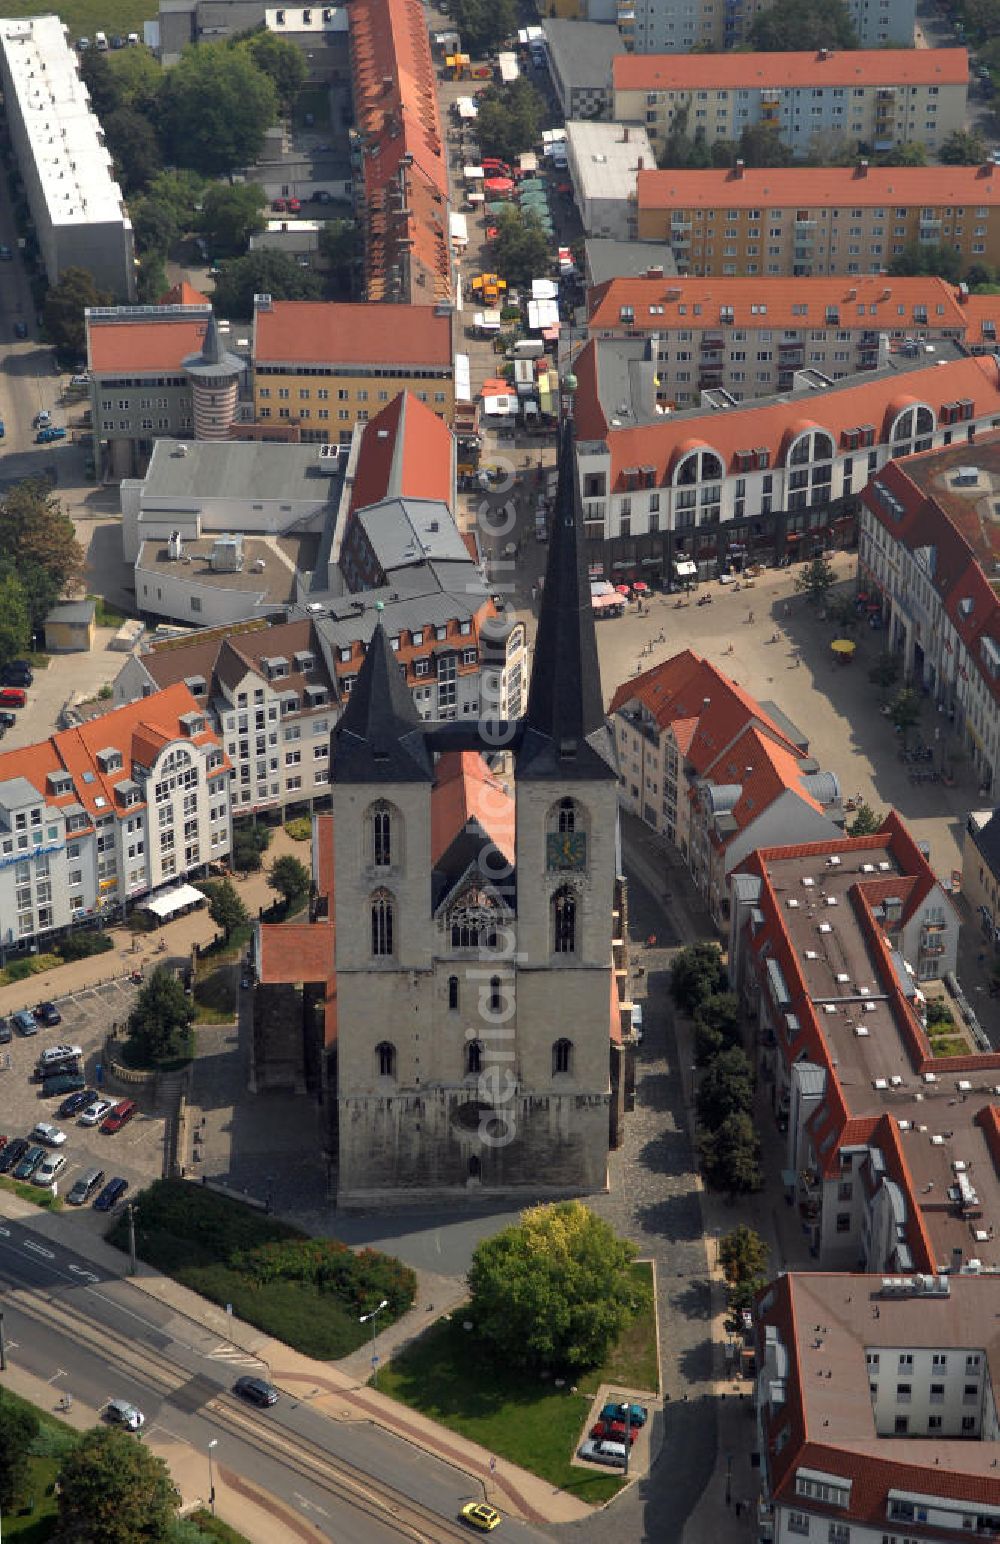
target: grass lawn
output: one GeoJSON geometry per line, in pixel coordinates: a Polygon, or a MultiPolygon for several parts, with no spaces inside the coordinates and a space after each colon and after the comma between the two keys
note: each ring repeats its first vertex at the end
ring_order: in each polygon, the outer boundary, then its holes
{"type": "Polygon", "coordinates": [[[294,126],[299,129],[309,128],[316,129],[324,129],[330,127],[329,106],[329,94],[326,88],[321,86],[311,87],[307,86],[300,91],[295,100],[292,113],[294,126]],[[307,114],[312,114],[313,122],[311,126],[306,123],[307,114]]]}
{"type": "Polygon", "coordinates": [[[216,958],[209,962],[199,960],[196,967],[193,991],[196,1024],[231,1023],[236,1017],[237,990],[240,966],[236,960],[229,962],[216,958]]]}
{"type": "Polygon", "coordinates": [[[217,1517],[213,1517],[209,1511],[201,1508],[188,1515],[188,1520],[197,1525],[206,1541],[218,1541],[218,1544],[250,1544],[245,1536],[234,1529],[217,1517]]]}
{"type": "MultiPolygon", "coordinates": [[[[116,33],[126,36],[129,31],[136,31],[142,38],[143,22],[157,15],[157,0],[70,0],[56,8],[56,14],[69,26],[73,42],[80,36],[87,36],[93,41],[95,31],[103,30],[110,36],[116,33]]],[[[39,14],[37,5],[28,0],[9,0],[4,13],[8,17],[29,16],[39,14]]]]}
{"type": "Polygon", "coordinates": [[[48,1188],[14,1180],[5,1175],[0,1177],[0,1188],[10,1192],[44,1209],[61,1209],[62,1203],[58,1197],[54,1197],[48,1188]]]}
{"type": "Polygon", "coordinates": [[[588,1503],[598,1506],[616,1494],[624,1482],[621,1478],[576,1467],[570,1462],[579,1440],[593,1395],[601,1382],[621,1383],[623,1392],[658,1389],[651,1265],[645,1264],[631,1268],[645,1304],[602,1366],[581,1378],[576,1395],[516,1369],[498,1369],[462,1327],[462,1310],[431,1328],[379,1373],[379,1389],[588,1503]]]}
{"type": "Polygon", "coordinates": [[[20,1544],[42,1544],[54,1534],[57,1514],[57,1502],[54,1490],[54,1483],[63,1454],[75,1444],[76,1434],[73,1429],[46,1411],[4,1388],[0,1397],[3,1403],[32,1411],[39,1421],[39,1433],[33,1444],[25,1493],[3,1517],[3,1540],[18,1540],[20,1544]]]}
{"type": "Polygon", "coordinates": [[[127,619],[125,615],[99,595],[93,595],[88,598],[95,600],[96,605],[95,616],[96,625],[102,627],[109,627],[120,628],[127,619]]]}
{"type": "MultiPolygon", "coordinates": [[[[235,1315],[307,1355],[333,1361],[356,1349],[366,1338],[366,1327],[358,1323],[359,1307],[352,1301],[345,1301],[332,1289],[324,1291],[308,1282],[277,1278],[262,1284],[228,1263],[234,1252],[274,1241],[307,1239],[303,1231],[234,1200],[180,1180],[157,1181],[138,1199],[136,1235],[138,1255],[165,1273],[217,1304],[231,1303],[235,1315]]],[[[128,1246],[126,1220],[119,1216],[107,1233],[108,1241],[124,1251],[128,1246]]]]}

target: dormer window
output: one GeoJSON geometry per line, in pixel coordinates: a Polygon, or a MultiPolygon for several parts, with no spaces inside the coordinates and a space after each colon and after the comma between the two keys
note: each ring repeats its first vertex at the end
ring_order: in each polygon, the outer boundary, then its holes
{"type": "Polygon", "coordinates": [[[345,647],[341,647],[338,652],[338,657],[341,662],[350,662],[352,655],[352,647],[349,645],[345,647]]]}
{"type": "Polygon", "coordinates": [[[207,690],[207,684],[205,678],[199,675],[195,675],[185,679],[185,684],[193,696],[201,696],[205,694],[207,690]]]}
{"type": "Polygon", "coordinates": [[[117,748],[109,747],[98,751],[96,759],[101,770],[106,775],[121,770],[123,766],[123,759],[122,754],[117,748]]]}
{"type": "Polygon", "coordinates": [[[205,732],[206,722],[204,715],[194,712],[189,712],[180,716],[179,722],[182,732],[190,738],[205,732]]]}
{"type": "Polygon", "coordinates": [[[296,670],[301,673],[306,674],[310,673],[315,667],[315,658],[311,651],[297,651],[293,657],[296,670]]]}
{"type": "Polygon", "coordinates": [[[65,772],[50,772],[47,776],[47,791],[50,796],[55,797],[65,796],[73,791],[73,782],[69,774],[65,772]]]}

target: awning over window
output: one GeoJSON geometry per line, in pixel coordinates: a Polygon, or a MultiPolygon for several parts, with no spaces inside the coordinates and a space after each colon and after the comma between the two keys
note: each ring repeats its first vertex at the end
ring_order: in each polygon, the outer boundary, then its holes
{"type": "Polygon", "coordinates": [[[675,559],[674,562],[675,573],[680,577],[684,578],[697,576],[697,565],[692,561],[684,559],[675,559]]]}
{"type": "Polygon", "coordinates": [[[204,894],[190,884],[185,883],[168,890],[161,891],[158,895],[151,897],[142,904],[141,909],[148,911],[163,920],[185,909],[196,905],[205,900],[204,894]]]}

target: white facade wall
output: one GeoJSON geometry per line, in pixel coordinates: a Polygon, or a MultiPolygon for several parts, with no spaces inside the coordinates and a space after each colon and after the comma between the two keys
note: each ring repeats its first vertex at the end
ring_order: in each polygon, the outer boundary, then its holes
{"type": "MultiPolygon", "coordinates": [[[[141,547],[135,566],[135,587],[137,608],[141,612],[198,627],[209,627],[233,623],[273,612],[276,604],[266,588],[252,588],[242,583],[235,585],[205,584],[190,576],[182,563],[144,565],[141,547]]],[[[233,577],[245,580],[246,574],[233,577]]]]}

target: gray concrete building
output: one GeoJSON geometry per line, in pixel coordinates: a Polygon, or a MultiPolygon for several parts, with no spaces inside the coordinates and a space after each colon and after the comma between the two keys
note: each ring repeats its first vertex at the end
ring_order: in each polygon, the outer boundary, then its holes
{"type": "Polygon", "coordinates": [[[566,127],[568,168],[584,230],[587,235],[625,241],[636,234],[636,188],[638,172],[655,167],[655,156],[643,126],[591,121],[568,121],[566,127]]]}
{"type": "Polygon", "coordinates": [[[552,18],[543,22],[551,78],[565,118],[608,118],[613,98],[612,77],[612,59],[624,49],[622,39],[615,27],[601,22],[552,18]]]}
{"type": "Polygon", "coordinates": [[[0,20],[0,84],[11,147],[24,187],[48,282],[54,286],[68,267],[83,268],[118,301],[131,301],[137,292],[133,228],[119,186],[114,179],[112,160],[83,82],[63,23],[54,15],[0,20]]]}

